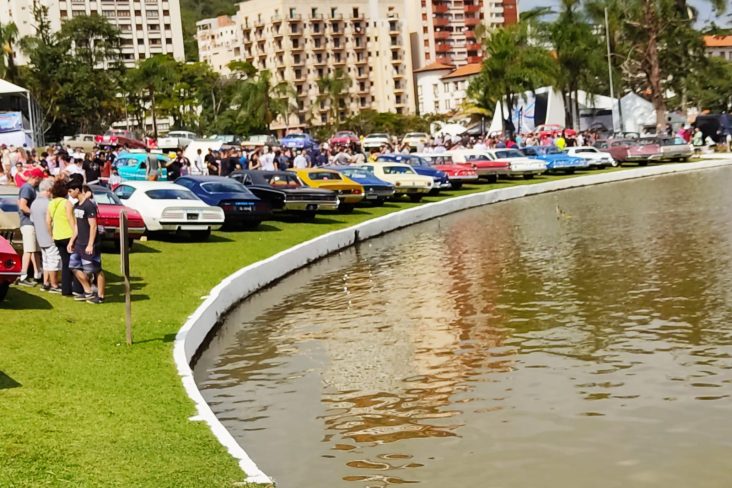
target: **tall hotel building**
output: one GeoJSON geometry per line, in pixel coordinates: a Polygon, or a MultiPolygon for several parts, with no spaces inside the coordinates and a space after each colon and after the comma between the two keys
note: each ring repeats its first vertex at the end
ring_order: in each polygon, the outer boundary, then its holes
{"type": "Polygon", "coordinates": [[[318,80],[342,70],[352,81],[347,95],[338,110],[341,119],[367,108],[385,112],[412,113],[415,105],[411,52],[405,14],[407,8],[405,0],[314,0],[306,2],[290,0],[251,0],[240,3],[236,16],[203,20],[197,23],[197,36],[200,60],[208,63],[218,72],[227,73],[227,63],[234,60],[249,61],[259,70],[266,69],[272,73],[274,82],[288,81],[295,90],[296,113],[287,121],[279,119],[271,128],[280,129],[326,124],[329,108],[326,102],[318,99],[318,80]]]}
{"type": "Polygon", "coordinates": [[[415,0],[420,2],[418,38],[421,66],[436,63],[458,67],[463,65],[481,62],[483,53],[482,48],[476,34],[476,27],[482,25],[488,29],[516,23],[518,19],[517,0],[415,0]]]}
{"type": "MultiPolygon", "coordinates": [[[[122,43],[122,61],[128,66],[134,66],[136,62],[156,54],[169,54],[179,61],[184,59],[184,50],[179,0],[62,0],[58,1],[36,0],[48,7],[49,20],[53,29],[58,31],[63,21],[81,15],[98,15],[106,18],[121,31],[122,43]]],[[[18,26],[19,37],[34,36],[33,0],[0,0],[0,17],[2,23],[13,22],[18,26]]],[[[25,64],[26,61],[19,49],[16,55],[18,64],[25,64]]]]}

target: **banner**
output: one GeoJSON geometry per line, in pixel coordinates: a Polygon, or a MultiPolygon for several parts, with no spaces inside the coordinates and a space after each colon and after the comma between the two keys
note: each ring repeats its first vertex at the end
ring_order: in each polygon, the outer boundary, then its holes
{"type": "Polygon", "coordinates": [[[0,133],[7,132],[23,131],[23,117],[21,112],[0,112],[0,133]]]}

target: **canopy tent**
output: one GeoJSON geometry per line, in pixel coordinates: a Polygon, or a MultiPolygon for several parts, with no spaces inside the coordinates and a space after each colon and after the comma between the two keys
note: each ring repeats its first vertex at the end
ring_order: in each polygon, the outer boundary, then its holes
{"type": "Polygon", "coordinates": [[[443,137],[448,136],[452,137],[461,135],[467,131],[466,127],[460,124],[456,123],[445,123],[437,121],[430,124],[430,132],[433,137],[443,137]]]}
{"type": "Polygon", "coordinates": [[[30,144],[33,146],[40,146],[45,144],[44,135],[40,122],[42,117],[40,108],[28,90],[0,78],[0,111],[17,112],[21,112],[25,123],[27,120],[28,128],[24,127],[26,136],[30,137],[30,144]]]}

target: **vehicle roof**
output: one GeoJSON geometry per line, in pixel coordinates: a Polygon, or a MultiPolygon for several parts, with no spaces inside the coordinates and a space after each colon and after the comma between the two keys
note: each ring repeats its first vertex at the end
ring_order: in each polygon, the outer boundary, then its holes
{"type": "Polygon", "coordinates": [[[142,190],[159,189],[177,189],[188,190],[184,187],[171,182],[149,181],[123,181],[120,185],[130,186],[134,188],[142,190]]]}
{"type": "Polygon", "coordinates": [[[207,182],[226,181],[231,181],[231,179],[227,177],[223,176],[209,175],[187,175],[177,178],[180,179],[187,179],[195,181],[201,183],[207,182]]]}
{"type": "Polygon", "coordinates": [[[111,193],[112,191],[111,189],[105,186],[99,185],[93,184],[95,185],[90,185],[90,189],[94,192],[103,193],[111,193]]]}
{"type": "Polygon", "coordinates": [[[386,162],[368,162],[358,165],[359,166],[370,166],[379,167],[384,165],[384,163],[391,165],[404,166],[411,168],[412,168],[412,166],[408,164],[394,161],[388,161],[386,162]]]}
{"type": "MultiPolygon", "coordinates": [[[[129,157],[135,159],[141,159],[147,157],[147,153],[143,151],[126,151],[118,154],[117,159],[124,157],[129,157]]],[[[167,155],[160,152],[155,152],[151,151],[151,155],[162,157],[168,159],[167,155]]]]}

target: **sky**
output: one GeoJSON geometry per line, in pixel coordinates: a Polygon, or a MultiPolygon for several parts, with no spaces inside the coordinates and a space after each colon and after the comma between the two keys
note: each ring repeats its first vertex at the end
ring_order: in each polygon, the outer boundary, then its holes
{"type": "MultiPolygon", "coordinates": [[[[700,13],[700,26],[707,24],[710,20],[714,20],[716,16],[713,12],[709,2],[702,0],[690,0],[690,4],[698,9],[700,13]]],[[[519,11],[528,10],[539,6],[544,7],[544,6],[557,8],[560,2],[559,0],[519,0],[519,11]]],[[[730,26],[732,21],[728,15],[726,15],[716,21],[717,24],[721,26],[730,26]]],[[[728,10],[727,14],[732,10],[731,6],[728,10]]]]}

